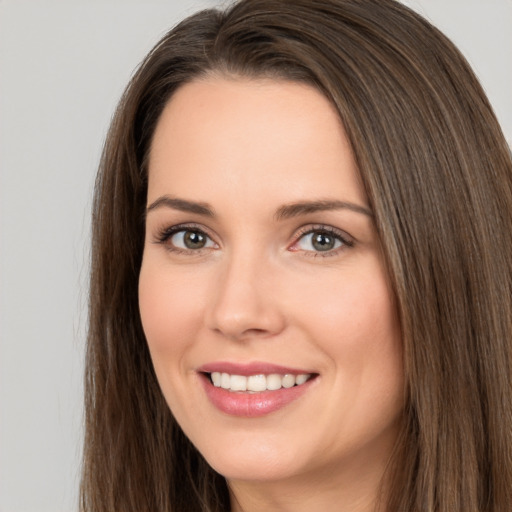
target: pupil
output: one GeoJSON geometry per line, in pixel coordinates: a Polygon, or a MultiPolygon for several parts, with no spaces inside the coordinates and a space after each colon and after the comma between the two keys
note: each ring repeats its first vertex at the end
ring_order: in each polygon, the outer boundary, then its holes
{"type": "Polygon", "coordinates": [[[331,250],[334,246],[334,242],[335,244],[334,238],[324,233],[317,233],[313,235],[312,242],[314,248],[319,251],[326,251],[331,250]]]}
{"type": "Polygon", "coordinates": [[[194,231],[186,231],[184,238],[184,242],[187,248],[192,249],[196,249],[203,248],[206,242],[205,236],[198,232],[194,231]]]}

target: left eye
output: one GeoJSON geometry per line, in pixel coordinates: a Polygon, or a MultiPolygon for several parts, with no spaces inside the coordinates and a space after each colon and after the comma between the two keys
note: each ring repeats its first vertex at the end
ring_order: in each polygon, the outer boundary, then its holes
{"type": "Polygon", "coordinates": [[[176,248],[188,250],[195,250],[213,247],[215,246],[214,242],[203,232],[199,230],[188,229],[184,229],[174,233],[169,239],[170,243],[176,248]]]}
{"type": "Polygon", "coordinates": [[[336,249],[342,246],[345,242],[340,236],[330,232],[321,230],[315,230],[302,235],[295,245],[297,249],[305,251],[326,252],[336,249]]]}

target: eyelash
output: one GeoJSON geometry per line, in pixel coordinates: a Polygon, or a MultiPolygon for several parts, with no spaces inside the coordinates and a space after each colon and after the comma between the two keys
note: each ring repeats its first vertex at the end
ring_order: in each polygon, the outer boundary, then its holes
{"type": "MultiPolygon", "coordinates": [[[[307,257],[329,257],[338,255],[342,251],[343,251],[354,246],[354,240],[349,235],[342,231],[331,226],[318,224],[320,225],[306,226],[300,229],[295,236],[292,247],[296,245],[306,236],[316,233],[326,235],[333,238],[341,243],[339,247],[323,251],[305,250],[301,252],[307,257]]],[[[297,249],[298,252],[301,249],[297,249]]]]}
{"type": "Polygon", "coordinates": [[[200,226],[195,224],[180,224],[161,229],[156,236],[155,243],[165,245],[167,250],[175,254],[194,255],[198,255],[202,254],[204,250],[207,250],[211,248],[188,249],[184,249],[170,244],[169,241],[175,234],[182,232],[195,232],[201,234],[210,240],[213,238],[200,226]]]}
{"type": "MultiPolygon", "coordinates": [[[[323,225],[309,225],[299,229],[299,230],[294,236],[294,241],[288,249],[297,252],[301,251],[306,257],[328,257],[337,255],[341,251],[353,247],[354,243],[353,239],[342,231],[331,226],[323,225]],[[314,233],[323,234],[333,238],[342,244],[338,247],[324,251],[293,249],[289,249],[297,244],[305,237],[314,233]]],[[[161,229],[157,234],[154,243],[165,245],[168,251],[176,254],[193,255],[200,255],[206,250],[210,250],[212,247],[193,249],[185,249],[172,245],[168,243],[171,238],[178,233],[190,231],[201,234],[211,241],[213,241],[212,237],[207,233],[203,227],[195,224],[180,224],[161,229]]]]}

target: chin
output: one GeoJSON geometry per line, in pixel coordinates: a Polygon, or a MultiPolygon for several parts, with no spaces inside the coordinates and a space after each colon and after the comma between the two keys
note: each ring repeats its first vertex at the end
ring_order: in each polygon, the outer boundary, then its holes
{"type": "Polygon", "coordinates": [[[215,450],[203,450],[202,454],[212,468],[228,480],[259,481],[276,481],[292,477],[304,471],[305,462],[297,458],[297,450],[286,449],[282,446],[277,446],[273,443],[266,443],[262,440],[254,441],[242,444],[232,443],[230,449],[218,444],[215,450]]]}

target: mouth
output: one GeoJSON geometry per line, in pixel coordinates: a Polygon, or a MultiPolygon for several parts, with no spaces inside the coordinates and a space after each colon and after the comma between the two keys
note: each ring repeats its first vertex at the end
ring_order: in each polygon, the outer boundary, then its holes
{"type": "Polygon", "coordinates": [[[199,372],[205,393],[212,405],[221,412],[230,416],[250,418],[265,416],[282,409],[308,394],[308,390],[312,389],[319,377],[319,373],[308,373],[277,366],[256,364],[243,366],[226,364],[217,364],[210,367],[202,367],[199,372]]]}
{"type": "Polygon", "coordinates": [[[274,373],[268,374],[241,375],[215,371],[213,372],[204,374],[215,387],[224,389],[230,392],[246,392],[250,394],[268,391],[277,391],[283,388],[287,389],[303,385],[311,379],[315,377],[315,374],[306,373],[296,374],[287,373],[283,374],[274,373]]]}

